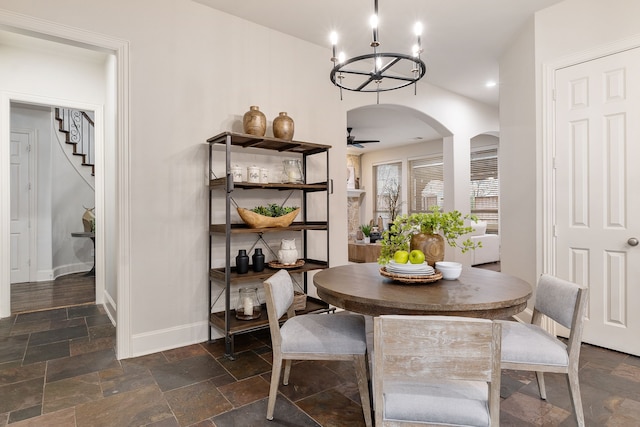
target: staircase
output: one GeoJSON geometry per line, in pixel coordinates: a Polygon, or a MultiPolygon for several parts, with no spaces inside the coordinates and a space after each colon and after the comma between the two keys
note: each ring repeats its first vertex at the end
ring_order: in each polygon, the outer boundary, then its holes
{"type": "Polygon", "coordinates": [[[65,135],[65,142],[73,146],[73,156],[81,156],[82,165],[91,168],[91,175],[95,177],[95,140],[94,121],[86,112],[79,110],[64,108],[55,108],[55,118],[59,123],[59,131],[65,135]]]}

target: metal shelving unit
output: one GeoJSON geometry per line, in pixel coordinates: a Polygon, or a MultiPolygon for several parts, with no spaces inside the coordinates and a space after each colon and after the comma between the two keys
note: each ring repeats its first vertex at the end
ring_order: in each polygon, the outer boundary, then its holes
{"type": "MultiPolygon", "coordinates": [[[[211,341],[211,327],[215,327],[224,332],[225,337],[226,357],[234,358],[234,335],[268,327],[268,320],[265,306],[261,318],[248,321],[235,319],[235,311],[231,306],[231,284],[267,279],[278,270],[266,267],[264,271],[257,273],[250,270],[248,274],[237,274],[236,268],[231,266],[231,243],[234,236],[253,234],[258,241],[266,233],[278,233],[293,231],[301,233],[302,239],[302,259],[306,260],[303,266],[289,272],[303,274],[303,290],[307,293],[308,275],[309,271],[327,268],[329,259],[329,150],[332,146],[298,141],[288,141],[275,138],[263,137],[231,132],[224,132],[207,140],[209,147],[209,198],[209,337],[211,341]],[[233,182],[231,170],[232,147],[249,148],[286,153],[302,160],[304,178],[307,179],[307,160],[309,156],[324,155],[326,163],[326,179],[322,182],[294,184],[290,183],[264,183],[233,182]],[[301,191],[302,195],[301,221],[292,223],[289,227],[275,228],[250,228],[244,224],[231,224],[232,196],[236,191],[259,191],[261,190],[301,191]],[[326,221],[307,221],[308,194],[317,192],[326,192],[326,221]],[[326,259],[320,260],[308,258],[308,231],[326,231],[326,259]],[[224,238],[224,267],[213,267],[214,243],[224,238]],[[224,155],[225,165],[225,177],[214,177],[212,172],[214,155],[224,155]],[[222,202],[224,197],[225,223],[213,224],[213,204],[222,202]],[[224,311],[212,312],[214,303],[213,290],[217,286],[224,294],[224,311]],[[215,146],[224,146],[224,150],[215,150],[215,146]]],[[[298,313],[330,311],[329,305],[315,298],[307,297],[307,307],[298,313]]]]}

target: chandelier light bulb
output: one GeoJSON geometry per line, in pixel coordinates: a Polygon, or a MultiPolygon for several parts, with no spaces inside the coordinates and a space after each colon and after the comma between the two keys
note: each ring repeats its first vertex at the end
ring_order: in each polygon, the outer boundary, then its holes
{"type": "Polygon", "coordinates": [[[330,39],[332,46],[332,60],[335,64],[336,58],[336,46],[338,38],[338,34],[334,31],[333,30],[330,34],[330,39]]]}
{"type": "Polygon", "coordinates": [[[372,29],[376,29],[378,26],[379,21],[378,20],[378,16],[375,14],[373,14],[370,18],[370,24],[372,29]]]}
{"type": "Polygon", "coordinates": [[[423,27],[421,23],[422,22],[416,22],[416,24],[414,26],[414,34],[417,36],[421,36],[421,35],[423,31],[423,27]]]}
{"type": "Polygon", "coordinates": [[[338,40],[338,36],[337,32],[333,31],[330,34],[330,40],[331,44],[335,46],[336,45],[338,40]]]}
{"type": "Polygon", "coordinates": [[[338,61],[339,63],[343,63],[344,62],[346,58],[346,54],[345,53],[341,51],[338,56],[338,61]]]}

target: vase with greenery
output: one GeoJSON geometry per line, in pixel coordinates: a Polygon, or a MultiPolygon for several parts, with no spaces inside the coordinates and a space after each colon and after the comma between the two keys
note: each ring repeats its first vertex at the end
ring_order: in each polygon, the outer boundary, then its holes
{"type": "Polygon", "coordinates": [[[463,253],[481,246],[480,242],[475,243],[470,239],[459,241],[460,237],[473,231],[473,227],[465,224],[467,220],[478,220],[474,215],[464,215],[456,210],[449,212],[441,212],[438,206],[433,206],[430,212],[415,213],[410,215],[402,215],[397,217],[389,229],[383,233],[381,242],[382,246],[378,262],[383,265],[388,263],[393,257],[396,251],[401,250],[409,251],[415,249],[421,249],[425,254],[425,258],[430,265],[434,265],[436,261],[442,261],[444,257],[444,244],[445,240],[451,247],[460,249],[463,253]]]}
{"type": "Polygon", "coordinates": [[[367,224],[363,224],[361,225],[360,226],[360,230],[363,234],[365,243],[369,243],[370,239],[371,232],[372,228],[371,225],[367,224]]]}

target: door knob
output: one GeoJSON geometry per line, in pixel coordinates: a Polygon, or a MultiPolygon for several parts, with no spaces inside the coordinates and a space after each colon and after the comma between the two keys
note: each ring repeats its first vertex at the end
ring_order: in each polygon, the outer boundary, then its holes
{"type": "Polygon", "coordinates": [[[630,246],[637,246],[639,244],[639,240],[637,238],[633,237],[631,238],[629,238],[627,242],[630,246]]]}

